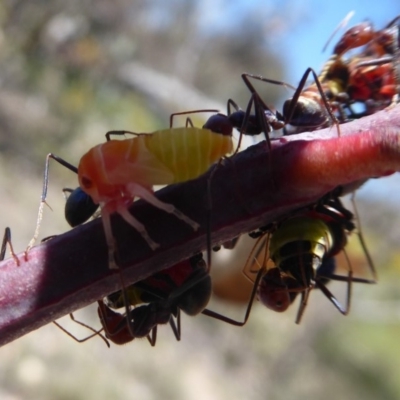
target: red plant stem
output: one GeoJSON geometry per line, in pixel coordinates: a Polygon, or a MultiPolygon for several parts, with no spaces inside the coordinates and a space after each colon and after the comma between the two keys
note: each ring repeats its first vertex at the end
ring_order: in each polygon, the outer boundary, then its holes
{"type": "MultiPolygon", "coordinates": [[[[214,172],[211,182],[212,220],[212,243],[218,243],[276,220],[299,208],[313,203],[325,194],[340,185],[347,185],[373,177],[381,177],[400,170],[400,105],[391,109],[341,126],[341,137],[337,138],[337,129],[333,128],[287,137],[274,141],[271,154],[267,152],[265,142],[253,146],[225,161],[214,172]]],[[[27,260],[19,254],[20,267],[12,258],[0,263],[0,344],[5,344],[51,321],[97,300],[119,288],[118,275],[109,270],[106,246],[101,222],[99,219],[74,229],[32,249],[27,260]]],[[[131,211],[147,228],[151,237],[162,245],[155,251],[151,251],[138,233],[118,217],[112,218],[113,228],[126,284],[132,283],[170,266],[205,248],[208,198],[206,191],[209,173],[184,184],[170,186],[157,193],[159,198],[170,203],[201,224],[201,228],[196,232],[176,218],[140,201],[131,206],[131,211]]]]}

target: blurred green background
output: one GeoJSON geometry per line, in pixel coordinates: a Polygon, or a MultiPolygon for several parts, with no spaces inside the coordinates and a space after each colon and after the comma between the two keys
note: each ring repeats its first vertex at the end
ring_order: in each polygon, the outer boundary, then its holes
{"type": "MultiPolygon", "coordinates": [[[[170,113],[191,109],[224,107],[229,97],[245,107],[249,95],[240,78],[242,71],[258,73],[273,79],[288,79],[295,69],[299,79],[303,71],[287,59],[287,53],[302,53],[295,36],[304,30],[314,37],[315,43],[307,42],[302,46],[317,54],[335,27],[351,8],[338,10],[340,17],[316,11],[311,0],[301,12],[295,1],[242,2],[158,1],[33,1],[4,1],[0,3],[0,195],[2,203],[1,226],[11,226],[16,251],[23,251],[33,233],[40,196],[45,156],[50,151],[75,164],[88,148],[104,140],[104,133],[112,128],[147,132],[166,127],[170,113]],[[325,20],[324,31],[312,32],[313,23],[325,20]]],[[[201,316],[194,318],[184,316],[182,341],[177,344],[168,326],[159,328],[157,347],[151,348],[145,339],[125,346],[107,349],[102,341],[96,338],[84,344],[77,344],[51,324],[0,349],[0,399],[5,400],[32,399],[243,399],[400,399],[400,351],[399,254],[398,181],[393,178],[368,183],[357,198],[365,236],[378,269],[380,285],[354,285],[351,314],[344,319],[318,291],[313,292],[301,326],[294,325],[296,306],[283,314],[275,314],[256,305],[247,326],[238,328],[201,316]]],[[[56,164],[51,164],[49,201],[53,211],[46,209],[40,237],[61,233],[69,229],[63,217],[64,200],[60,189],[77,186],[76,177],[56,164]]],[[[232,271],[241,271],[252,242],[247,239],[236,251],[217,254],[213,269],[218,285],[230,283],[232,271]]],[[[209,307],[239,319],[243,317],[245,305],[214,299],[209,307]]],[[[355,242],[351,258],[358,275],[368,277],[364,259],[355,242]]],[[[288,93],[284,89],[270,86],[265,93],[267,103],[279,105],[288,93]]],[[[76,317],[95,327],[99,326],[96,307],[77,312],[76,317]]],[[[88,334],[64,318],[61,322],[80,338],[88,334]]],[[[344,284],[331,284],[331,290],[344,300],[344,284]]],[[[386,7],[386,18],[380,27],[395,16],[392,8],[386,7]]],[[[310,60],[309,66],[320,68],[310,60]]],[[[375,15],[373,10],[364,17],[375,15]]]]}

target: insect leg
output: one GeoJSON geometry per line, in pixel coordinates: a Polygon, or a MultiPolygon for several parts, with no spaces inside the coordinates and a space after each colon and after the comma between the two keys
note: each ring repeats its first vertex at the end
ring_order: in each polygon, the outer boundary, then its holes
{"type": "Polygon", "coordinates": [[[247,307],[243,321],[238,321],[225,316],[214,311],[208,309],[204,309],[201,313],[212,318],[214,318],[229,324],[240,327],[245,325],[250,315],[251,311],[260,281],[265,271],[261,268],[258,272],[253,287],[247,307]]]}
{"type": "Polygon", "coordinates": [[[368,266],[372,275],[374,281],[377,282],[377,273],[371,256],[366,245],[362,232],[360,219],[356,205],[355,198],[355,192],[353,192],[351,196],[351,201],[353,206],[353,210],[355,215],[356,225],[356,233],[359,239],[359,241],[364,253],[367,260],[368,266]]]}
{"type": "Polygon", "coordinates": [[[155,325],[151,330],[150,335],[149,333],[146,337],[152,347],[154,347],[156,345],[157,337],[157,331],[158,325],[155,325]]]}
{"type": "Polygon", "coordinates": [[[345,309],[331,292],[323,283],[319,282],[317,282],[317,286],[339,311],[341,313],[344,315],[347,315],[350,309],[351,287],[351,277],[348,281],[349,285],[348,284],[347,296],[346,305],[345,309]]]}
{"type": "MultiPolygon", "coordinates": [[[[195,110],[187,111],[172,113],[170,116],[170,128],[174,127],[173,126],[173,121],[174,117],[180,115],[184,115],[191,114],[208,112],[217,113],[220,111],[216,109],[201,109],[199,110],[195,110]]],[[[188,119],[187,117],[186,124],[190,123],[188,121],[192,122],[191,121],[189,117],[188,119]]]]}
{"type": "Polygon", "coordinates": [[[302,291],[301,292],[301,301],[296,318],[295,322],[296,324],[300,324],[302,317],[307,306],[308,300],[311,290],[311,288],[308,288],[302,291]]]}
{"type": "Polygon", "coordinates": [[[134,183],[127,184],[127,189],[133,197],[137,196],[143,199],[155,207],[163,210],[168,213],[170,213],[174,215],[192,227],[195,231],[199,229],[200,225],[188,217],[174,206],[174,205],[162,202],[149,191],[139,185],[134,183]]]}
{"type": "Polygon", "coordinates": [[[103,328],[97,331],[88,325],[82,322],[75,319],[72,313],[68,315],[70,316],[70,318],[76,323],[84,327],[93,332],[94,333],[82,339],[79,339],[60,325],[58,322],[54,321],[53,322],[55,325],[70,337],[74,340],[79,343],[82,343],[96,336],[98,336],[106,343],[107,347],[111,348],[110,347],[110,345],[108,341],[100,332],[104,329],[103,328]]]}
{"type": "Polygon", "coordinates": [[[180,341],[181,339],[181,312],[179,308],[178,309],[176,319],[177,322],[175,323],[174,317],[172,314],[169,322],[170,326],[172,330],[177,341],[180,341]]]}
{"type": "Polygon", "coordinates": [[[119,136],[125,136],[125,134],[128,134],[136,136],[143,136],[148,134],[146,133],[137,133],[132,131],[122,130],[113,130],[115,131],[110,131],[105,134],[106,140],[108,141],[112,140],[111,137],[112,135],[119,136]]]}
{"type": "Polygon", "coordinates": [[[20,264],[19,260],[14,251],[13,246],[11,240],[11,231],[9,227],[6,227],[5,230],[1,247],[0,254],[0,261],[4,261],[6,251],[7,243],[10,249],[10,253],[18,267],[20,264]]]}
{"type": "MultiPolygon", "coordinates": [[[[128,209],[123,206],[122,207],[118,207],[117,211],[126,222],[135,228],[152,249],[152,250],[156,250],[159,246],[159,244],[153,241],[149,235],[144,225],[137,220],[129,211],[128,209]]],[[[112,244],[112,248],[116,247],[115,246],[115,242],[113,238],[112,244]]],[[[113,249],[113,253],[114,255],[114,251],[113,249]]]]}
{"type": "Polygon", "coordinates": [[[109,268],[118,270],[119,268],[115,260],[115,254],[116,244],[112,231],[110,216],[110,214],[106,207],[102,207],[102,221],[108,249],[109,268]]]}

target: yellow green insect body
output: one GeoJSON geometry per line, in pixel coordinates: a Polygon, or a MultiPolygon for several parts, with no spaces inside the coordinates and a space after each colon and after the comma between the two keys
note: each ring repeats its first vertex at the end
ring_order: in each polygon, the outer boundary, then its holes
{"type": "Polygon", "coordinates": [[[152,189],[154,185],[163,185],[187,181],[195,178],[204,173],[215,162],[233,150],[232,138],[209,130],[190,127],[161,130],[147,135],[141,134],[130,139],[120,140],[111,140],[95,147],[90,150],[81,158],[78,170],[79,183],[83,191],[90,196],[95,203],[101,206],[103,223],[109,250],[110,268],[117,268],[114,259],[114,241],[111,228],[110,214],[115,212],[119,214],[142,235],[152,249],[158,248],[158,244],[150,238],[144,226],[128,212],[128,207],[136,197],[141,198],[154,206],[174,215],[191,226],[194,230],[198,230],[199,225],[170,204],[163,203],[154,196],[152,189]]]}

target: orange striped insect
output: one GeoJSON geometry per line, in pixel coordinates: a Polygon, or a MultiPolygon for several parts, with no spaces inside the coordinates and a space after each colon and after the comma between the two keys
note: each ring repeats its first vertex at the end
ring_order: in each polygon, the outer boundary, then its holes
{"type": "Polygon", "coordinates": [[[118,213],[125,221],[136,229],[151,248],[155,250],[159,245],[151,239],[145,227],[127,210],[135,198],[141,198],[156,207],[174,215],[196,230],[200,225],[185,215],[173,205],[162,202],[153,194],[153,186],[184,182],[195,178],[206,172],[210,165],[232,151],[233,145],[231,136],[213,132],[210,130],[191,127],[165,129],[149,134],[139,134],[127,131],[111,131],[106,134],[107,142],[96,146],[89,150],[81,159],[78,168],[50,153],[46,159],[44,183],[35,234],[28,246],[26,253],[32,247],[37,238],[47,193],[49,162],[51,158],[78,174],[79,183],[82,190],[91,197],[94,203],[100,205],[103,224],[108,249],[110,269],[119,269],[115,260],[115,246],[110,217],[114,213],[118,213]],[[121,135],[126,133],[133,134],[133,138],[121,140],[111,140],[111,135],[121,135]]]}

